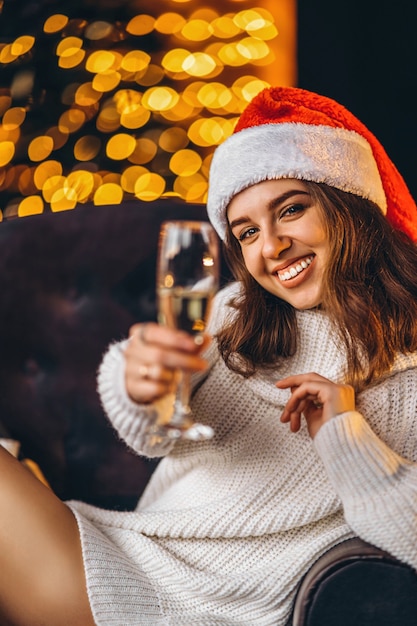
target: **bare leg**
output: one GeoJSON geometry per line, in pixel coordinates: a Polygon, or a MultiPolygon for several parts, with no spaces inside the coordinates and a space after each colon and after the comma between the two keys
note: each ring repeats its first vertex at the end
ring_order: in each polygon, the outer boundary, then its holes
{"type": "Polygon", "coordinates": [[[0,446],[0,626],[94,626],[87,595],[79,534],[76,521],[70,509],[11,455],[0,446]]]}

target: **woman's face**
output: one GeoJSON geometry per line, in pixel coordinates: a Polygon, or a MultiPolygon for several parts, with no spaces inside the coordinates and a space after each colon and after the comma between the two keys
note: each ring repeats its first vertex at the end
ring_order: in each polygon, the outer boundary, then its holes
{"type": "Polygon", "coordinates": [[[260,182],[235,195],[228,208],[227,216],[234,237],[239,241],[247,270],[258,283],[269,292],[287,302],[297,309],[310,309],[320,305],[324,270],[328,261],[330,247],[321,209],[312,199],[304,183],[293,178],[260,182]]]}

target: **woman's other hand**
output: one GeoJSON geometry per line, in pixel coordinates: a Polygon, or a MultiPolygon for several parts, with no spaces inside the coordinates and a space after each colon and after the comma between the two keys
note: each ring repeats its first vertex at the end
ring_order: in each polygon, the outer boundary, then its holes
{"type": "Polygon", "coordinates": [[[132,400],[139,403],[148,403],[154,401],[170,392],[174,392],[178,381],[178,371],[185,370],[191,372],[202,371],[207,367],[207,363],[200,355],[210,342],[210,338],[206,336],[196,338],[182,331],[175,330],[150,322],[143,324],[134,324],[129,331],[129,340],[125,352],[125,381],[127,393],[132,400]]]}
{"type": "Polygon", "coordinates": [[[280,418],[282,423],[289,423],[292,432],[296,432],[300,429],[302,414],[305,418],[310,435],[313,439],[323,424],[337,415],[347,411],[355,410],[355,395],[353,387],[349,385],[337,384],[316,373],[308,373],[288,377],[277,382],[276,386],[281,389],[291,389],[291,395],[280,418]]]}

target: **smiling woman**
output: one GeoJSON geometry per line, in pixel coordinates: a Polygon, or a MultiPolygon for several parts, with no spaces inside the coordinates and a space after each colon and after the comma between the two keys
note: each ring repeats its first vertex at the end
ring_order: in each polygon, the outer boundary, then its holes
{"type": "Polygon", "coordinates": [[[228,208],[227,215],[232,234],[240,243],[243,260],[247,270],[259,285],[272,294],[287,302],[297,309],[309,309],[321,305],[323,275],[328,259],[329,240],[322,209],[313,201],[304,182],[290,179],[264,181],[245,189],[232,198],[228,208]]]}
{"type": "MultiPolygon", "coordinates": [[[[13,622],[28,624],[27,609],[17,602],[20,590],[42,562],[42,574],[32,592],[30,607],[39,622],[56,626],[57,608],[78,607],[86,623],[155,626],[164,623],[198,626],[227,624],[259,626],[289,626],[296,591],[305,573],[328,549],[356,536],[387,552],[417,571],[417,248],[417,208],[403,180],[377,139],[340,104],[320,95],[293,88],[277,87],[263,90],[242,113],[235,132],[215,151],[210,172],[209,217],[224,243],[235,280],[214,296],[206,335],[197,342],[190,334],[157,323],[133,324],[122,341],[111,344],[100,364],[97,383],[102,405],[120,438],[139,456],[162,458],[133,512],[108,511],[74,500],[62,505],[47,489],[33,488],[5,453],[0,456],[1,495],[8,515],[0,533],[0,613],[15,618],[13,622]],[[155,424],[168,422],[172,415],[179,369],[193,374],[191,408],[194,418],[214,429],[213,439],[197,442],[155,433],[155,424]],[[44,620],[44,586],[55,580],[44,620]],[[29,573],[25,565],[29,537],[32,558],[29,573]],[[11,581],[17,570],[22,584],[13,587],[11,581]],[[65,558],[57,574],[58,556],[62,548],[65,558]],[[27,534],[25,515],[30,505],[31,516],[27,534]]],[[[79,625],[73,608],[65,624],[79,625]]]]}
{"type": "MultiPolygon", "coordinates": [[[[103,605],[97,590],[102,555],[91,533],[91,524],[107,525],[106,536],[113,543],[118,532],[113,524],[124,523],[123,546],[115,558],[118,575],[124,578],[135,564],[158,589],[158,615],[192,624],[288,625],[297,585],[310,565],[330,547],[356,535],[384,549],[416,569],[417,459],[417,248],[417,208],[401,176],[375,137],[341,105],[320,95],[293,88],[278,87],[263,90],[242,113],[234,134],[215,151],[210,171],[209,217],[223,241],[235,281],[216,296],[208,329],[213,341],[198,348],[176,332],[153,323],[146,326],[146,343],[138,327],[131,328],[129,341],[110,346],[99,372],[99,391],[108,416],[128,445],[142,455],[163,457],[133,517],[115,521],[78,503],[71,505],[80,524],[91,604],[99,616],[103,605]],[[163,378],[144,381],[139,372],[155,364],[164,372],[181,366],[194,372],[193,414],[214,429],[215,437],[204,444],[149,438],[151,423],[172,414],[172,397],[160,393],[163,378]],[[153,537],[152,555],[148,555],[145,537],[153,537]],[[133,549],[140,538],[142,550],[133,549]]],[[[150,609],[136,594],[128,599],[129,606],[150,609]]],[[[114,599],[117,591],[113,582],[107,588],[114,599]]]]}

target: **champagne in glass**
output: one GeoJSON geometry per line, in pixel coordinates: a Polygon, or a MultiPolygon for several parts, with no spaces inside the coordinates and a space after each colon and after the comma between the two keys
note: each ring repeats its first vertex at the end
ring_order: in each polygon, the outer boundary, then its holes
{"type": "MultiPolygon", "coordinates": [[[[212,299],[218,288],[219,272],[219,255],[217,234],[208,222],[192,221],[170,221],[162,224],[160,234],[157,273],[158,321],[169,327],[183,330],[195,336],[196,343],[202,339],[212,299]]],[[[163,432],[173,438],[182,438],[194,440],[210,439],[214,433],[210,426],[193,422],[190,406],[190,375],[186,372],[181,372],[173,415],[168,424],[158,425],[159,433],[163,432]]]]}

